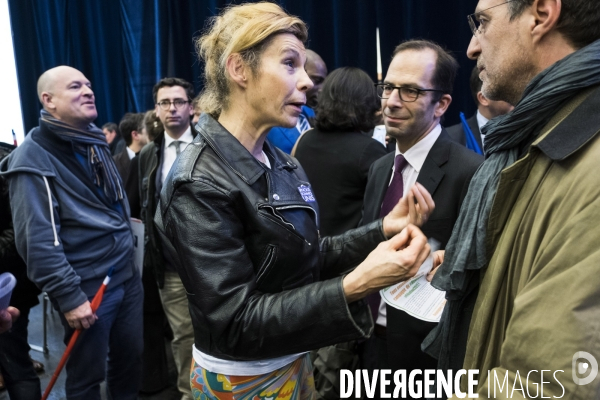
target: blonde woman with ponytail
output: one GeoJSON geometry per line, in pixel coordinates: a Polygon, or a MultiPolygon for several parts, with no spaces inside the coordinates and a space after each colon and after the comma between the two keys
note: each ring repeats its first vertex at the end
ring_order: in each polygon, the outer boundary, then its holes
{"type": "Polygon", "coordinates": [[[195,334],[191,380],[192,391],[195,399],[313,399],[315,394],[309,350],[344,341],[368,337],[374,328],[371,316],[362,299],[369,294],[414,275],[429,252],[425,236],[412,223],[424,221],[434,208],[431,198],[423,188],[414,187],[384,219],[335,237],[320,237],[318,230],[318,210],[310,184],[302,168],[295,159],[273,147],[264,139],[272,126],[295,126],[308,90],[313,85],[305,71],[307,28],[301,20],[284,12],[277,4],[267,2],[232,6],[224,10],[197,41],[197,51],[205,66],[205,86],[199,102],[203,112],[196,127],[199,134],[193,143],[181,154],[165,182],[155,220],[163,239],[163,248],[174,260],[187,292],[195,334]]]}

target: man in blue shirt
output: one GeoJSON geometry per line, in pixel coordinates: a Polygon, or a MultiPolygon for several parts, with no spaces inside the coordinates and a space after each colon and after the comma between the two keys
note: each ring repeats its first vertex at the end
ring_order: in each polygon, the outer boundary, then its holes
{"type": "Polygon", "coordinates": [[[315,118],[315,113],[309,106],[302,106],[302,111],[298,119],[297,126],[292,128],[276,127],[272,128],[267,137],[267,138],[272,144],[288,154],[290,154],[296,142],[302,133],[311,128],[308,118],[315,118]]]}

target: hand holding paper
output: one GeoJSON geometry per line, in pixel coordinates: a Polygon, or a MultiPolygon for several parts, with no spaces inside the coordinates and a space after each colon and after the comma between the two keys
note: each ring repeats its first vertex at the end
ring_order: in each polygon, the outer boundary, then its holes
{"type": "MultiPolygon", "coordinates": [[[[420,267],[414,277],[407,281],[390,286],[380,291],[381,296],[387,304],[395,308],[402,310],[419,319],[431,322],[439,322],[445,303],[445,293],[436,289],[431,286],[429,276],[435,273],[434,266],[437,268],[443,261],[443,252],[437,252],[430,254],[425,261],[420,267]]],[[[431,247],[437,247],[433,243],[431,247]]]]}

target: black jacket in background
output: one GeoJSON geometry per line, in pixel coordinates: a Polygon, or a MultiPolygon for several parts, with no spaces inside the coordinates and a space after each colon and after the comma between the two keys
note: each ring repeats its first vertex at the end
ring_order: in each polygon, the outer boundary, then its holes
{"type": "Polygon", "coordinates": [[[320,231],[323,236],[328,236],[340,234],[357,227],[362,216],[363,202],[369,169],[372,163],[387,154],[385,147],[381,143],[362,133],[356,132],[323,132],[317,129],[311,129],[303,134],[298,143],[295,155],[305,171],[309,179],[319,206],[320,214],[320,231]]]}
{"type": "Polygon", "coordinates": [[[140,201],[139,178],[139,158],[137,154],[132,160],[130,158],[126,147],[122,152],[113,157],[114,162],[121,177],[124,189],[126,193],[130,208],[130,217],[140,219],[140,201]]]}
{"type": "MultiPolygon", "coordinates": [[[[459,123],[446,128],[447,131],[450,138],[466,147],[466,138],[462,122],[459,123]]],[[[467,118],[467,123],[473,134],[481,150],[483,150],[483,145],[481,137],[481,134],[477,119],[477,113],[476,113],[468,119],[467,118]]]]}
{"type": "MultiPolygon", "coordinates": [[[[27,272],[25,263],[18,253],[15,245],[14,234],[8,191],[8,186],[3,178],[0,178],[0,273],[10,272],[17,279],[17,283],[13,291],[11,298],[10,305],[18,308],[22,310],[30,308],[40,303],[37,296],[41,292],[27,277],[27,272]]],[[[14,147],[0,142],[0,161],[4,158],[11,152],[14,147]]]]}
{"type": "Polygon", "coordinates": [[[119,154],[125,149],[126,145],[125,141],[122,136],[118,135],[114,138],[114,140],[109,144],[109,148],[112,156],[115,156],[119,154]]]}

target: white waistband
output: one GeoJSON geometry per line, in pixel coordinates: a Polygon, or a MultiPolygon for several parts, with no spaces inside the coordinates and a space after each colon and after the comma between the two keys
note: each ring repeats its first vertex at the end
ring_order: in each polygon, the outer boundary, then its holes
{"type": "Polygon", "coordinates": [[[254,361],[235,361],[223,360],[201,352],[193,345],[193,357],[196,363],[203,368],[213,373],[237,376],[249,376],[267,374],[283,367],[295,361],[305,353],[301,353],[274,358],[254,361]]]}

